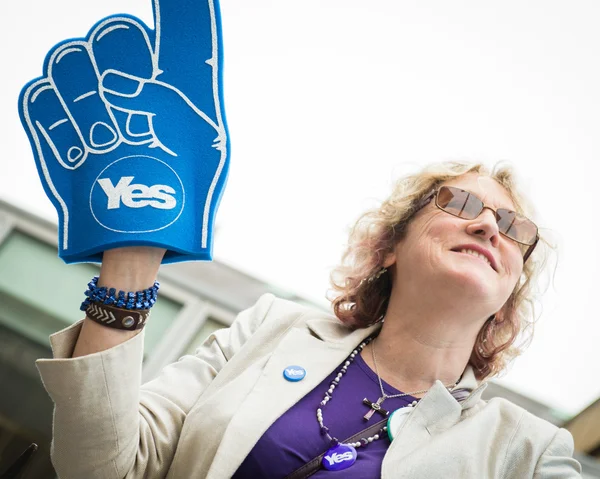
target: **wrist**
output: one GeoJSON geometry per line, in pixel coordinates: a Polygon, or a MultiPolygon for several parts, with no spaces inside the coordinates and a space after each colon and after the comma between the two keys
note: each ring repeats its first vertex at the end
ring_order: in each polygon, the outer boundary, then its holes
{"type": "Polygon", "coordinates": [[[166,251],[165,249],[149,247],[125,247],[106,250],[103,254],[103,259],[100,273],[98,281],[98,286],[114,287],[118,290],[131,291],[136,291],[146,289],[151,287],[156,279],[163,257],[166,251]]]}

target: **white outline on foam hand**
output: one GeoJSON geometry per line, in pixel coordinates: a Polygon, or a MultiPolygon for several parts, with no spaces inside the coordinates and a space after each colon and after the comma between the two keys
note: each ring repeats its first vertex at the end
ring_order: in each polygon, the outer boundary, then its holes
{"type": "MultiPolygon", "coordinates": [[[[120,111],[125,111],[133,115],[139,115],[147,118],[150,129],[146,132],[131,136],[147,137],[149,133],[152,137],[139,142],[129,140],[119,131],[120,136],[119,141],[131,145],[139,145],[152,143],[152,146],[159,146],[156,135],[151,126],[150,120],[146,112],[118,109],[105,100],[101,92],[105,90],[102,86],[102,80],[107,72],[116,72],[122,76],[129,76],[122,72],[118,72],[112,69],[106,71],[101,74],[93,53],[93,44],[112,31],[119,29],[129,29],[129,25],[135,26],[142,34],[143,39],[151,58],[152,69],[151,80],[154,80],[161,72],[158,67],[158,58],[155,51],[156,46],[153,48],[145,26],[139,22],[129,17],[112,17],[103,21],[91,32],[89,40],[89,48],[90,56],[99,84],[99,95],[114,122],[118,127],[118,123],[114,117],[112,109],[116,109],[120,111]],[[115,23],[120,21],[121,23],[105,28],[107,24],[115,23]]],[[[133,95],[122,95],[125,96],[137,96],[141,90],[141,86],[133,95]]],[[[155,24],[155,38],[156,36],[157,27],[155,24]]],[[[127,126],[129,117],[126,124],[126,132],[128,132],[127,126]]],[[[169,150],[165,148],[165,151],[169,152],[169,150]]]]}
{"type": "Polygon", "coordinates": [[[213,69],[213,93],[218,126],[217,130],[218,134],[214,147],[221,152],[221,157],[220,162],[208,192],[204,212],[202,234],[202,247],[207,248],[208,223],[210,215],[210,206],[216,186],[221,174],[227,157],[226,134],[222,118],[219,94],[218,73],[218,54],[217,27],[213,0],[208,0],[210,12],[211,22],[212,56],[207,62],[213,69]]]}
{"type": "MultiPolygon", "coordinates": [[[[39,137],[30,117],[28,105],[31,92],[43,83],[48,83],[48,86],[39,88],[34,94],[31,101],[33,103],[41,91],[52,88],[47,78],[42,78],[29,86],[23,96],[23,113],[30,132],[33,138],[43,176],[52,194],[58,202],[63,216],[63,229],[62,233],[63,241],[62,250],[68,250],[68,238],[69,212],[66,204],[58,192],[50,176],[43,152],[41,148],[39,137]]],[[[84,152],[84,157],[80,163],[72,167],[63,164],[60,158],[60,155],[55,158],[67,169],[74,170],[82,163],[86,156],[84,152]]],[[[49,137],[45,137],[52,151],[57,155],[56,149],[49,137]]],[[[45,131],[37,121],[36,123],[43,135],[45,131]]]]}
{"type": "MultiPolygon", "coordinates": [[[[63,45],[53,52],[48,63],[48,79],[68,119],[77,133],[87,152],[83,155],[86,159],[89,153],[100,154],[111,152],[119,146],[122,141],[122,135],[119,130],[116,119],[104,100],[100,97],[113,124],[106,126],[110,129],[114,136],[112,140],[104,145],[96,145],[92,137],[93,127],[98,124],[103,122],[95,122],[90,128],[88,141],[86,141],[80,127],[73,117],[69,107],[63,97],[53,80],[53,73],[54,65],[59,63],[66,54],[73,52],[77,52],[86,51],[92,65],[96,74],[96,78],[99,78],[98,73],[98,69],[93,54],[91,43],[87,41],[76,40],[63,45]],[[108,146],[105,148],[99,148],[103,146],[108,146]]],[[[76,98],[73,102],[80,101],[85,97],[93,96],[94,93],[88,92],[76,98]]]]}
{"type": "MultiPolygon", "coordinates": [[[[220,161],[208,191],[204,207],[202,225],[202,248],[206,249],[208,238],[208,224],[213,196],[227,159],[227,138],[223,122],[219,95],[217,22],[213,0],[207,0],[209,8],[211,25],[212,55],[206,62],[212,69],[213,98],[217,120],[216,124],[202,112],[180,90],[154,79],[162,72],[158,67],[161,33],[160,11],[158,0],[154,0],[155,30],[155,44],[153,49],[144,25],[128,17],[111,17],[99,24],[86,41],[77,40],[63,45],[54,52],[49,62],[49,77],[40,78],[29,86],[23,96],[23,115],[33,139],[44,178],[52,194],[58,202],[63,214],[63,250],[68,250],[69,211],[65,202],[58,192],[51,178],[42,149],[38,131],[32,122],[28,106],[32,91],[36,90],[31,100],[31,104],[41,92],[47,89],[53,89],[68,118],[60,120],[51,125],[51,129],[69,120],[79,137],[84,149],[80,158],[66,161],[77,162],[73,165],[66,165],[44,127],[36,120],[36,125],[61,166],[68,170],[74,170],[84,163],[89,153],[104,154],[111,152],[123,142],[133,145],[148,144],[152,147],[159,147],[171,155],[177,156],[158,140],[151,123],[149,123],[152,139],[141,142],[131,142],[124,137],[112,112],[112,107],[99,95],[101,99],[107,107],[107,111],[116,129],[117,141],[109,148],[101,150],[90,148],[83,138],[79,127],[74,121],[63,99],[51,78],[51,72],[54,59],[58,62],[63,56],[71,51],[78,51],[82,48],[86,49],[99,79],[101,77],[94,57],[91,45],[95,39],[99,39],[111,29],[128,28],[123,25],[116,25],[97,36],[98,32],[108,23],[122,22],[136,25],[142,33],[150,52],[153,71],[151,80],[176,91],[192,109],[215,129],[217,134],[213,144],[214,148],[221,152],[220,161]],[[46,82],[46,87],[37,88],[46,82]]],[[[78,96],[77,101],[100,92],[94,91],[78,96]]],[[[144,112],[128,111],[132,114],[148,115],[144,112]]]]}

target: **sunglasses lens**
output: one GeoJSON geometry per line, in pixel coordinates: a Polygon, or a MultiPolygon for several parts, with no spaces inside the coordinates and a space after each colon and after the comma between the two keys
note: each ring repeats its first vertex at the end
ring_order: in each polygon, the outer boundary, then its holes
{"type": "Polygon", "coordinates": [[[483,207],[482,201],[477,197],[471,193],[458,188],[445,186],[440,188],[437,198],[437,203],[440,208],[453,215],[466,219],[474,219],[480,214],[483,207]]]}
{"type": "Polygon", "coordinates": [[[497,219],[499,231],[509,237],[521,243],[528,245],[533,244],[537,235],[537,228],[533,222],[513,211],[502,209],[497,209],[497,219]]]}
{"type": "MultiPolygon", "coordinates": [[[[443,186],[439,189],[436,201],[438,207],[450,214],[465,219],[473,219],[479,216],[484,206],[483,202],[475,195],[469,192],[456,187],[447,186],[443,186]]],[[[538,233],[536,225],[528,219],[511,210],[501,208],[496,211],[496,218],[498,225],[499,231],[506,236],[516,241],[525,245],[532,245],[535,241],[538,233]]]]}

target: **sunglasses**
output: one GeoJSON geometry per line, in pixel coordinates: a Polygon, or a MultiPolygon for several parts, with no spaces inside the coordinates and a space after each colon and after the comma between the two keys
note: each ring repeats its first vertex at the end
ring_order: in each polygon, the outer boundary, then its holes
{"type": "Polygon", "coordinates": [[[538,228],[531,220],[511,210],[504,208],[494,209],[485,205],[479,197],[468,191],[453,186],[443,186],[433,191],[422,200],[418,207],[417,211],[423,208],[434,198],[436,206],[443,211],[457,217],[468,220],[476,219],[486,208],[494,212],[499,231],[503,235],[522,245],[528,246],[523,258],[524,263],[532,253],[539,240],[538,228]]]}

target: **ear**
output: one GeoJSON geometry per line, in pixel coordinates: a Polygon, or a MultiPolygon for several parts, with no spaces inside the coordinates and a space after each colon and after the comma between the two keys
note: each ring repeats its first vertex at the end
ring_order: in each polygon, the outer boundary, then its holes
{"type": "Polygon", "coordinates": [[[495,323],[499,325],[500,324],[504,322],[506,318],[506,314],[505,310],[507,305],[503,305],[501,309],[497,312],[494,314],[495,318],[495,323]]]}
{"type": "Polygon", "coordinates": [[[396,256],[395,252],[390,252],[392,253],[388,253],[382,265],[382,266],[386,268],[390,268],[396,261],[396,256]]]}

